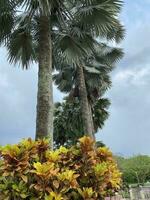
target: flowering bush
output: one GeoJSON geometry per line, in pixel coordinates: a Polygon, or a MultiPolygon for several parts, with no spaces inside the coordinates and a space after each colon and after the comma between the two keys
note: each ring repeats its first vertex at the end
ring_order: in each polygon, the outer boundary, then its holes
{"type": "Polygon", "coordinates": [[[106,147],[96,148],[94,146],[94,142],[88,137],[84,137],[80,139],[78,144],[68,149],[64,147],[60,147],[58,150],[52,151],[49,150],[49,145],[47,140],[42,140],[34,141],[30,139],[24,140],[20,143],[16,145],[8,145],[0,148],[0,154],[1,158],[0,165],[0,199],[7,200],[19,200],[23,199],[32,200],[71,200],[98,200],[102,199],[106,196],[112,194],[119,189],[121,181],[121,175],[112,156],[112,154],[106,147]]]}

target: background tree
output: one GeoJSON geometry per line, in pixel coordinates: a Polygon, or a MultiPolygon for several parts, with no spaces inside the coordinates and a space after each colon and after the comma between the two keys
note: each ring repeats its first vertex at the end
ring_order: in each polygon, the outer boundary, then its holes
{"type": "MultiPolygon", "coordinates": [[[[54,139],[55,147],[60,147],[58,146],[64,145],[69,146],[76,143],[80,137],[84,135],[83,123],[81,115],[81,111],[80,104],[78,98],[77,98],[73,101],[65,100],[61,103],[56,103],[55,105],[54,120],[54,139]]],[[[108,108],[110,104],[110,102],[106,99],[99,99],[95,105],[93,111],[93,115],[92,115],[96,134],[97,130],[102,128],[106,119],[108,118],[108,108]]],[[[104,145],[101,141],[97,142],[98,146],[104,146],[104,145]]]]}
{"type": "Polygon", "coordinates": [[[137,155],[139,156],[134,156],[130,158],[116,157],[118,164],[119,167],[123,174],[123,180],[126,185],[133,184],[143,184],[150,180],[150,157],[145,155],[137,155]]]}

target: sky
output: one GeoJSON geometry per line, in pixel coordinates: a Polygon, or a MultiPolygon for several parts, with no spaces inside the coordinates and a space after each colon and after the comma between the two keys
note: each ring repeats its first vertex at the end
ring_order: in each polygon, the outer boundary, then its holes
{"type": "MultiPolygon", "coordinates": [[[[97,135],[97,139],[102,141],[115,153],[127,156],[131,156],[137,154],[146,154],[150,155],[150,74],[150,18],[150,14],[149,10],[150,6],[150,0],[125,0],[124,6],[120,17],[126,29],[126,36],[120,47],[124,48],[125,55],[121,62],[118,65],[111,75],[112,77],[112,88],[108,91],[107,95],[110,99],[112,104],[109,110],[110,116],[106,123],[104,128],[97,135]]],[[[4,48],[0,48],[0,145],[4,145],[8,143],[17,143],[23,138],[31,137],[34,138],[35,132],[36,101],[37,85],[37,66],[33,65],[28,71],[24,70],[8,63],[7,58],[7,53],[4,48]]],[[[63,96],[54,86],[54,101],[61,101],[63,96]]]]}

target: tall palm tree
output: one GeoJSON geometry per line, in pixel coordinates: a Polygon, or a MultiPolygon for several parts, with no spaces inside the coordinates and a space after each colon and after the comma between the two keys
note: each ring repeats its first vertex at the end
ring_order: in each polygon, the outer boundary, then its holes
{"type": "Polygon", "coordinates": [[[74,6],[73,13],[74,18],[73,22],[61,36],[60,34],[58,41],[62,41],[58,43],[61,50],[59,52],[57,58],[63,57],[63,61],[65,60],[66,64],[72,64],[77,70],[78,83],[79,83],[80,102],[82,110],[82,116],[84,124],[84,128],[85,134],[92,136],[93,124],[92,126],[91,110],[89,106],[88,102],[84,72],[84,65],[85,59],[88,55],[92,54],[96,44],[95,37],[99,40],[114,40],[115,42],[119,42],[123,39],[124,35],[124,30],[118,19],[118,15],[121,9],[122,5],[122,1],[118,0],[101,0],[103,1],[95,0],[90,1],[82,0],[72,0],[71,6],[74,6]]]}
{"type": "Polygon", "coordinates": [[[54,0],[0,0],[0,44],[3,44],[7,47],[9,56],[9,61],[15,63],[19,61],[24,69],[28,69],[31,62],[37,62],[39,71],[38,74],[38,86],[37,105],[36,128],[36,139],[45,137],[50,136],[51,140],[51,146],[53,146],[53,101],[52,78],[52,33],[63,27],[67,20],[70,14],[66,6],[66,1],[54,0]]]}
{"type": "MultiPolygon", "coordinates": [[[[83,72],[83,76],[85,80],[85,89],[87,93],[86,95],[88,107],[88,115],[90,116],[91,130],[93,137],[97,129],[97,126],[95,126],[96,122],[97,121],[93,121],[93,113],[96,113],[94,107],[95,109],[95,104],[99,105],[98,102],[99,100],[99,103],[103,95],[110,86],[111,86],[110,73],[113,69],[114,68],[116,63],[122,58],[123,54],[122,49],[109,47],[109,46],[102,43],[97,43],[97,47],[93,53],[88,57],[84,60],[83,72]]],[[[80,94],[80,84],[78,76],[78,69],[73,66],[67,65],[64,63],[58,64],[58,62],[55,66],[58,71],[53,77],[56,85],[57,85],[60,90],[61,91],[69,94],[70,100],[77,96],[80,100],[81,99],[80,94]]],[[[80,106],[81,110],[83,113],[83,108],[81,104],[80,106]]],[[[84,118],[82,118],[83,124],[83,128],[84,126],[84,118]]],[[[84,132],[85,134],[85,130],[84,128],[84,132]]],[[[97,114],[98,116],[98,111],[97,114]]]]}

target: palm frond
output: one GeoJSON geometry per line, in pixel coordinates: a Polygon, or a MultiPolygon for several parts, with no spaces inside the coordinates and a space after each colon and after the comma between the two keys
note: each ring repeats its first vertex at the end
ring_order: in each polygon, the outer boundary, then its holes
{"type": "Polygon", "coordinates": [[[111,47],[107,46],[104,45],[102,49],[101,46],[95,49],[94,53],[93,51],[94,57],[95,66],[97,63],[97,67],[100,68],[102,67],[100,66],[102,65],[105,66],[105,69],[109,69],[110,66],[110,70],[113,66],[115,66],[116,63],[121,60],[124,54],[123,50],[120,48],[111,47]],[[101,65],[99,64],[101,63],[101,65]]]}
{"type": "Polygon", "coordinates": [[[35,48],[31,32],[28,30],[21,27],[17,29],[11,34],[10,40],[9,38],[9,43],[7,43],[8,53],[8,59],[10,63],[14,62],[15,63],[19,63],[22,65],[23,69],[28,69],[30,62],[33,62],[37,60],[35,52],[35,48]]]}
{"type": "Polygon", "coordinates": [[[102,99],[99,99],[96,103],[93,108],[93,116],[94,126],[97,133],[98,129],[102,129],[102,127],[103,127],[106,120],[107,118],[108,120],[109,114],[108,109],[110,105],[110,103],[109,99],[104,98],[100,98],[102,99]]]}
{"type": "Polygon", "coordinates": [[[57,58],[59,58],[59,57],[63,60],[61,61],[64,62],[68,64],[76,64],[80,62],[85,57],[86,51],[75,38],[70,35],[66,33],[63,33],[58,36],[55,42],[55,44],[57,44],[54,48],[55,53],[58,55],[57,58]]]}
{"type": "Polygon", "coordinates": [[[117,18],[122,6],[122,1],[116,0],[105,0],[101,1],[95,0],[96,1],[92,0],[93,1],[84,1],[80,3],[78,8],[75,14],[76,18],[76,19],[80,25],[85,30],[89,31],[93,35],[98,37],[98,36],[109,39],[110,40],[114,40],[118,43],[124,36],[124,31],[123,26],[122,26],[117,18]]]}
{"type": "Polygon", "coordinates": [[[12,30],[14,27],[15,15],[16,17],[15,8],[15,0],[14,2],[11,0],[1,0],[0,3],[0,44],[4,43],[5,44],[10,35],[12,30]]]}
{"type": "Polygon", "coordinates": [[[75,71],[73,67],[72,69],[69,65],[69,67],[63,67],[65,68],[61,69],[61,72],[59,69],[59,72],[54,74],[53,77],[54,82],[57,86],[59,90],[65,93],[69,93],[73,87],[73,86],[75,83],[74,79],[76,71],[75,73],[75,71]]]}

